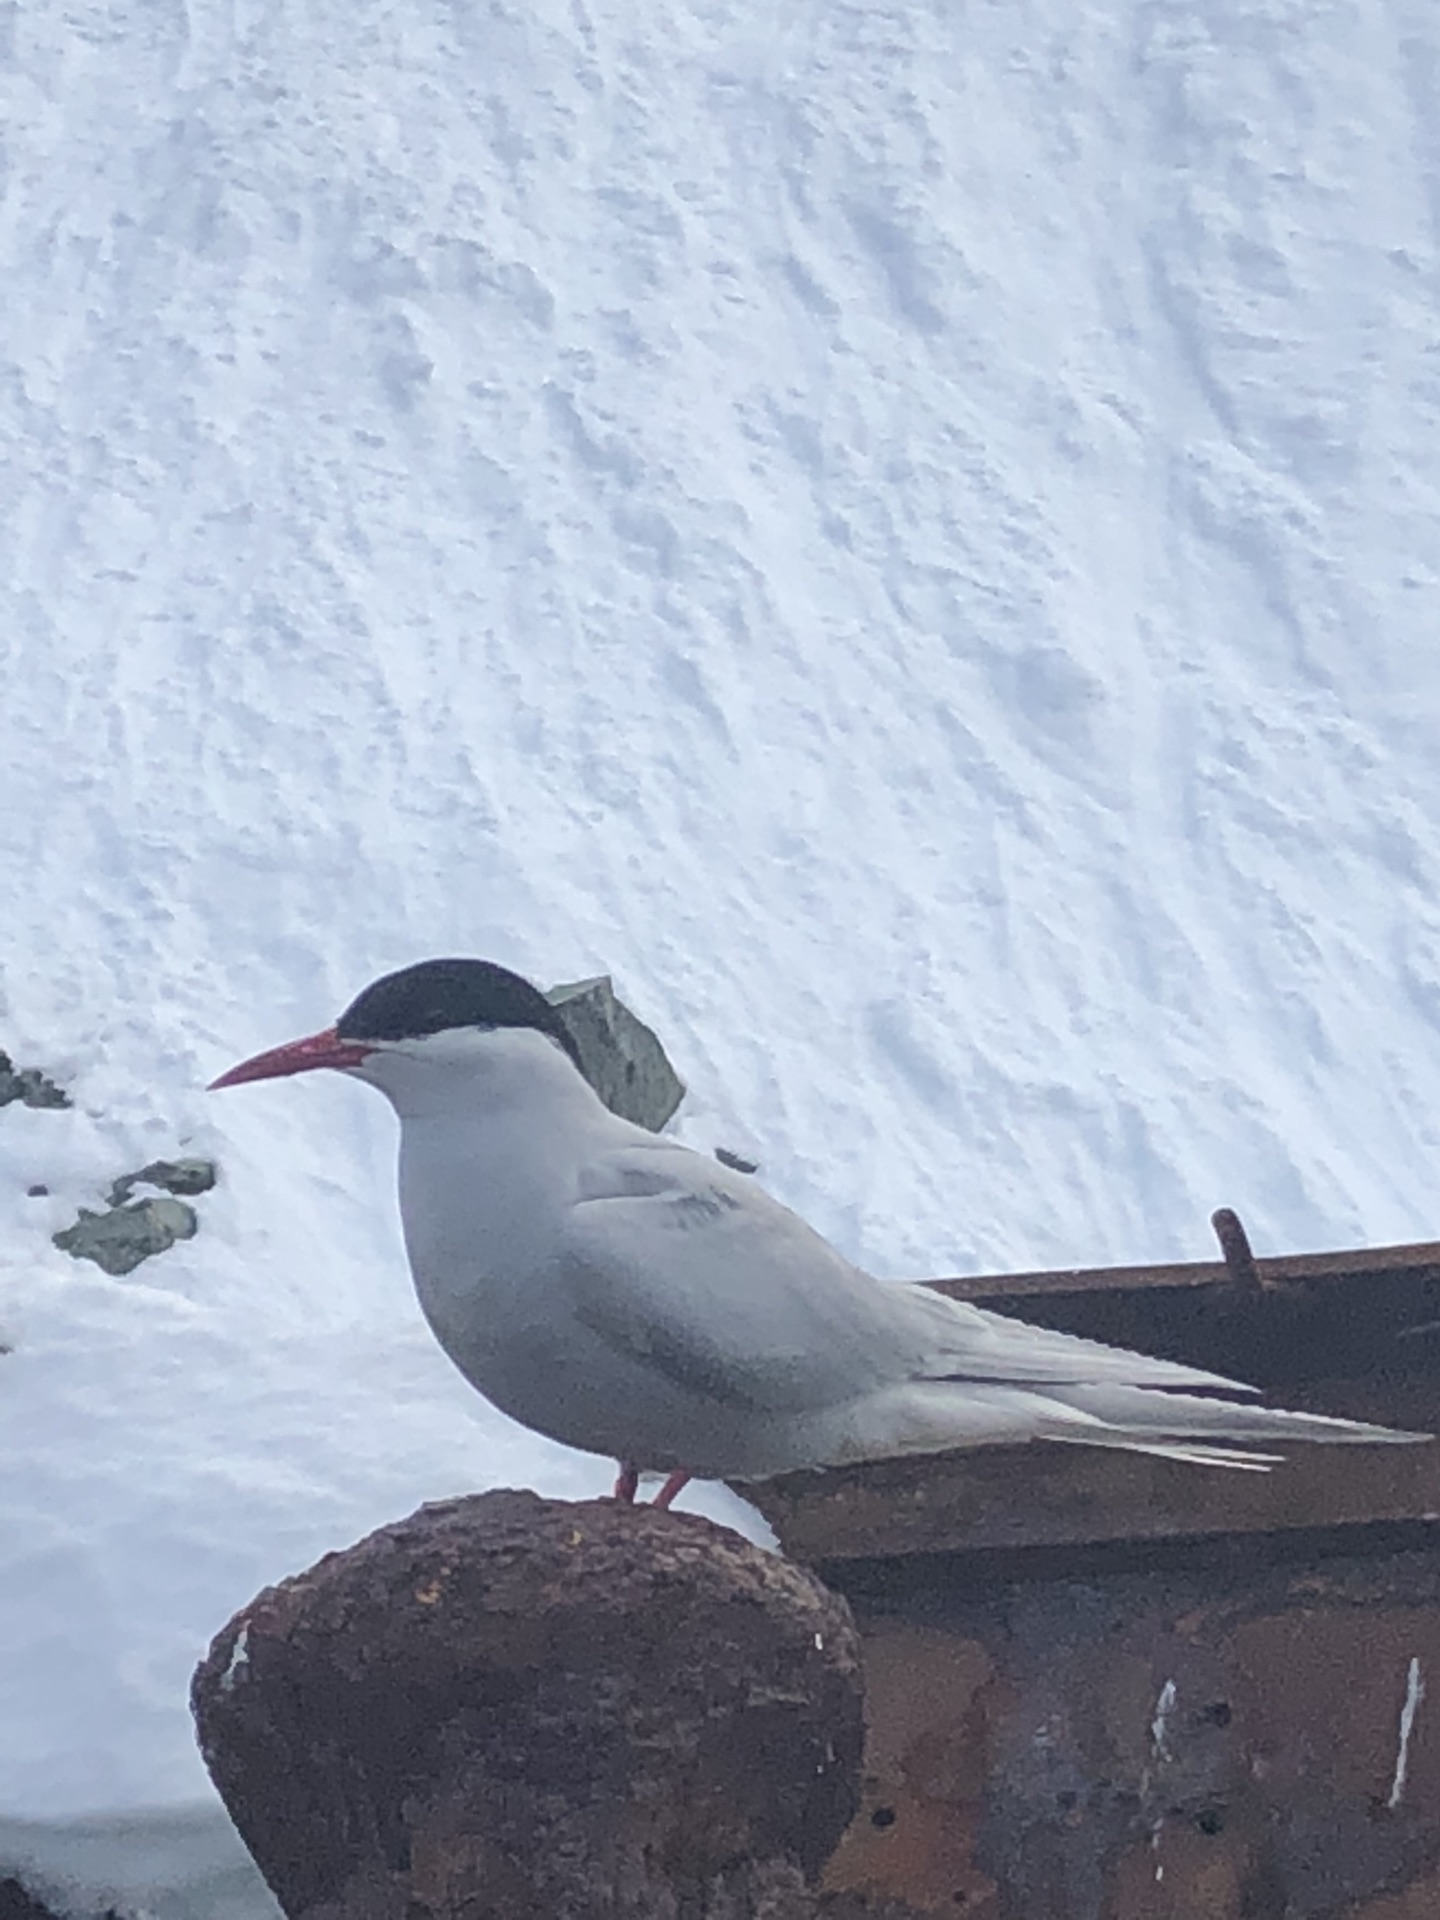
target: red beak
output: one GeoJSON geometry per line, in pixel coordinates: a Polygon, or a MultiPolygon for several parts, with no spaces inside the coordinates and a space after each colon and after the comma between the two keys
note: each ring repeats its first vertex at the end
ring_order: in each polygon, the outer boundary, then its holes
{"type": "Polygon", "coordinates": [[[247,1082],[296,1074],[320,1068],[341,1069],[357,1065],[375,1049],[343,1040],[333,1028],[259,1054],[235,1066],[210,1083],[211,1091],[247,1082]]]}

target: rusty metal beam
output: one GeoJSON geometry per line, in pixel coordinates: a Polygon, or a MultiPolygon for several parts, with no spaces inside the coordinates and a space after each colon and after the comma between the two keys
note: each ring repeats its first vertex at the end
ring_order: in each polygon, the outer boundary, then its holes
{"type": "MultiPolygon", "coordinates": [[[[1099,1268],[1079,1268],[943,1278],[931,1283],[951,1296],[988,1304],[1035,1296],[1228,1288],[1236,1284],[1233,1270],[1224,1260],[1099,1268]]],[[[1440,1241],[1378,1248],[1254,1258],[1252,1264],[1261,1286],[1319,1286],[1361,1284],[1377,1277],[1440,1280],[1440,1241]]]]}
{"type": "Polygon", "coordinates": [[[779,1479],[744,1491],[761,1508],[789,1554],[810,1565],[945,1553],[976,1554],[1234,1536],[1275,1536],[1399,1523],[1440,1529],[1440,1446],[1331,1448],[1301,1447],[1269,1474],[1237,1473],[1141,1456],[1034,1444],[1022,1449],[987,1449],[779,1479]]]}
{"type": "MultiPolygon", "coordinates": [[[[1295,1447],[1286,1463],[1267,1476],[1197,1468],[1163,1460],[1040,1445],[959,1453],[784,1478],[746,1491],[768,1517],[787,1551],[811,1563],[1185,1540],[1227,1535],[1249,1538],[1263,1555],[1263,1538],[1387,1525],[1440,1528],[1440,1447],[1295,1447]]],[[[1237,1219],[1223,1212],[1217,1230],[1230,1258],[1220,1261],[969,1277],[933,1282],[939,1291],[1044,1324],[1201,1365],[1266,1388],[1283,1404],[1425,1431],[1440,1431],[1440,1243],[1255,1259],[1237,1219]]]]}

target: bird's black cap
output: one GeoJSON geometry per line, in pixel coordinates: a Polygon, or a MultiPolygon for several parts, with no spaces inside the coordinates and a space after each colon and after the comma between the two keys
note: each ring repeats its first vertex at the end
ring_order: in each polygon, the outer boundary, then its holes
{"type": "Polygon", "coordinates": [[[551,1003],[528,980],[496,964],[480,960],[457,958],[424,961],[385,976],[365,988],[339,1017],[335,1029],[342,1039],[355,1041],[412,1039],[460,1028],[533,1028],[556,1040],[577,1067],[581,1064],[576,1044],[551,1003]]]}

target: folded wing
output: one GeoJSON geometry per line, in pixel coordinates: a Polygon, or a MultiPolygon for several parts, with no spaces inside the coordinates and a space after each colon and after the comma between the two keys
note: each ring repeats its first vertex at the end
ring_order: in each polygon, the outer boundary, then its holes
{"type": "Polygon", "coordinates": [[[708,1397],[769,1413],[814,1411],[911,1380],[963,1382],[1247,1389],[1204,1371],[1013,1321],[916,1285],[881,1283],[848,1262],[816,1232],[756,1185],[682,1148],[659,1141],[606,1154],[587,1169],[564,1235],[566,1272],[578,1317],[608,1344],[708,1397]]]}

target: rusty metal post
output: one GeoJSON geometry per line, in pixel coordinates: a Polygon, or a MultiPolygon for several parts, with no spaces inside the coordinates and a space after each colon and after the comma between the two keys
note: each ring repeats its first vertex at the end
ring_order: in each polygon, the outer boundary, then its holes
{"type": "Polygon", "coordinates": [[[1258,1293],[1264,1288],[1246,1231],[1237,1213],[1228,1207],[1222,1207],[1212,1213],[1211,1224],[1216,1234],[1224,1261],[1237,1288],[1258,1293]]]}

